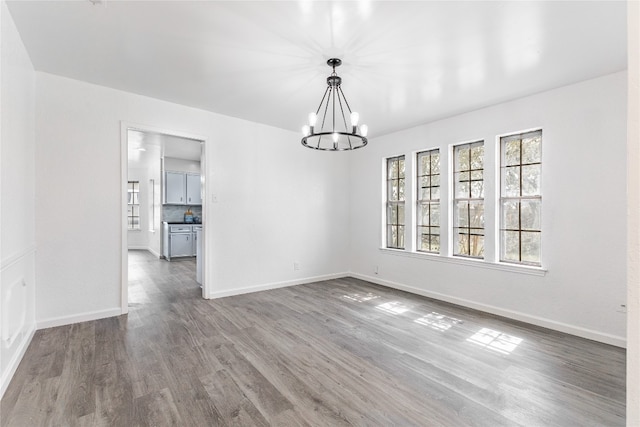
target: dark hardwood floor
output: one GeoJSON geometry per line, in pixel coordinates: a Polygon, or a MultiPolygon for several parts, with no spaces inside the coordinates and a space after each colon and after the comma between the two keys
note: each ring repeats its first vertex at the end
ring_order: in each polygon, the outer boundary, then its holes
{"type": "Polygon", "coordinates": [[[130,253],[130,311],[129,315],[38,331],[1,402],[1,426],[115,426],[302,425],[325,426],[352,425],[389,426],[623,426],[625,422],[625,350],[520,323],[348,278],[208,301],[201,299],[193,261],[161,262],[146,252],[134,251],[130,253]]]}

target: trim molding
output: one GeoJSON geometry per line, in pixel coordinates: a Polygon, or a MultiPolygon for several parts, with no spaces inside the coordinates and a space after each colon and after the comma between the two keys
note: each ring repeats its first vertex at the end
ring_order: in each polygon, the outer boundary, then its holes
{"type": "Polygon", "coordinates": [[[312,283],[320,281],[336,279],[350,276],[350,274],[346,272],[340,273],[330,274],[286,281],[268,283],[264,284],[233,289],[234,290],[214,292],[209,294],[208,299],[214,299],[243,294],[257,292],[274,289],[298,285],[312,283]]]}
{"type": "Polygon", "coordinates": [[[67,316],[56,317],[37,321],[37,330],[60,326],[89,321],[116,316],[123,314],[120,307],[83,313],[67,316]]]}
{"type": "Polygon", "coordinates": [[[438,300],[470,308],[538,326],[596,341],[612,345],[626,349],[626,338],[568,324],[520,312],[480,303],[465,299],[417,288],[399,283],[352,272],[349,275],[356,278],[378,284],[383,286],[400,290],[438,300]]]}
{"type": "Polygon", "coordinates": [[[149,247],[144,249],[146,249],[146,250],[156,257],[160,259],[162,256],[161,254],[155,251],[149,247]]]}
{"type": "Polygon", "coordinates": [[[26,332],[25,337],[21,342],[17,350],[7,365],[7,367],[0,380],[0,398],[1,400],[22,359],[26,351],[34,336],[36,329],[35,325],[32,325],[30,329],[26,332]]]}
{"type": "Polygon", "coordinates": [[[32,244],[22,250],[15,253],[5,258],[0,261],[0,271],[3,271],[18,262],[23,258],[35,252],[36,250],[36,245],[32,244]]]}

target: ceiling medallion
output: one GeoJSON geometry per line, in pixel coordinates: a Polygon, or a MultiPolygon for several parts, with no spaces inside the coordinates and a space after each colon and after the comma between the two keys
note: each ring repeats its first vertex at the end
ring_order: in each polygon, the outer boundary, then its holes
{"type": "Polygon", "coordinates": [[[302,127],[303,136],[301,143],[306,147],[318,150],[329,151],[346,151],[361,148],[367,145],[368,141],[366,137],[368,132],[368,126],[363,124],[358,127],[359,117],[358,112],[352,112],[341,88],[342,79],[335,73],[335,68],[342,64],[341,59],[331,58],[326,62],[333,70],[331,74],[327,79],[327,87],[316,112],[309,113],[309,124],[302,127]],[[319,129],[315,128],[321,111],[323,112],[319,129]],[[346,116],[348,112],[350,120],[350,127],[347,123],[346,116]],[[328,108],[331,103],[331,109],[328,108]]]}

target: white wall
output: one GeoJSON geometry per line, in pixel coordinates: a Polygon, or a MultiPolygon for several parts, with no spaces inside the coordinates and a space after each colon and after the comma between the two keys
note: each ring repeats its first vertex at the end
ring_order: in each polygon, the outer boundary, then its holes
{"type": "Polygon", "coordinates": [[[201,166],[199,161],[194,161],[174,158],[168,157],[164,157],[164,171],[171,171],[193,173],[201,173],[201,166]]]}
{"type": "Polygon", "coordinates": [[[35,253],[34,196],[35,180],[34,163],[35,72],[4,1],[0,4],[1,34],[0,73],[1,77],[0,94],[1,101],[0,166],[0,262],[1,266],[0,293],[0,323],[2,332],[0,346],[0,397],[3,394],[35,331],[35,273],[34,261],[35,253]]]}
{"type": "MultiPolygon", "coordinates": [[[[626,73],[622,72],[532,96],[373,139],[367,148],[351,153],[350,235],[351,271],[363,278],[541,325],[620,345],[625,343],[625,315],[616,311],[626,300],[625,288],[626,250],[625,203],[626,73]],[[486,244],[489,259],[493,260],[497,189],[493,177],[496,165],[496,135],[539,127],[543,129],[543,265],[548,271],[543,277],[480,267],[476,263],[454,264],[432,257],[407,257],[379,249],[382,241],[382,158],[404,153],[409,160],[415,151],[439,147],[442,153],[447,153],[450,144],[479,139],[485,140],[486,244]],[[379,267],[379,274],[374,274],[374,265],[379,267]]],[[[443,230],[447,229],[448,205],[443,203],[443,230]]],[[[406,237],[408,243],[413,236],[409,227],[406,237]]],[[[410,200],[413,189],[411,184],[407,190],[410,200]]],[[[405,223],[411,224],[410,208],[405,223]]],[[[444,165],[443,177],[447,176],[448,165],[444,165]]],[[[441,191],[447,195],[447,182],[441,191]]]]}
{"type": "Polygon", "coordinates": [[[37,314],[39,326],[49,326],[120,313],[120,272],[121,242],[120,121],[129,122],[203,136],[207,141],[205,164],[207,189],[206,239],[210,245],[205,262],[211,273],[212,297],[285,284],[348,271],[346,235],[348,231],[348,158],[334,153],[319,153],[303,148],[296,133],[39,72],[36,76],[36,184],[37,188],[36,231],[39,242],[37,270],[38,286],[37,314]],[[300,262],[300,271],[293,271],[293,261],[300,262]]]}
{"type": "Polygon", "coordinates": [[[634,1],[628,1],[628,110],[627,177],[628,215],[627,219],[628,233],[627,298],[628,312],[627,339],[627,426],[640,426],[640,2],[634,1]]]}

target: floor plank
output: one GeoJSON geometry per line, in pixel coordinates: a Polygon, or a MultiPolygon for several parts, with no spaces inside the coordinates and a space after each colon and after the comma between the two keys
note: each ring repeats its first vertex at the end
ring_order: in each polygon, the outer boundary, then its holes
{"type": "Polygon", "coordinates": [[[213,300],[203,300],[195,278],[195,263],[191,260],[168,262],[157,259],[145,251],[130,251],[129,315],[37,331],[0,405],[0,426],[78,425],[83,426],[211,425],[228,426],[426,425],[433,426],[623,426],[625,422],[625,350],[349,278],[339,279],[213,300]]]}

